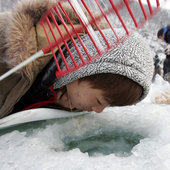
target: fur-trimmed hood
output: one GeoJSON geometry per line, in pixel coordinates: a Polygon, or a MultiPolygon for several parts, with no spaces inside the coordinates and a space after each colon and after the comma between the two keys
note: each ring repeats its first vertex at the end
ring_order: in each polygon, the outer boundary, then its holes
{"type": "MultiPolygon", "coordinates": [[[[1,75],[28,58],[44,47],[48,46],[48,41],[42,28],[39,23],[42,16],[55,4],[56,0],[19,0],[15,7],[11,11],[3,13],[0,13],[0,75],[1,75]]],[[[0,89],[4,91],[0,93],[0,118],[10,113],[13,107],[18,101],[27,91],[30,87],[38,74],[45,66],[50,60],[53,57],[51,53],[49,53],[32,62],[26,66],[0,82],[0,89]]],[[[74,24],[79,24],[76,15],[68,8],[67,13],[74,24]]],[[[58,23],[57,16],[56,18],[58,23]]]]}
{"type": "Polygon", "coordinates": [[[4,61],[8,63],[8,65],[10,68],[15,66],[32,55],[37,52],[37,47],[35,27],[34,27],[38,22],[44,13],[51,8],[54,4],[55,0],[26,0],[22,1],[20,0],[14,9],[10,12],[8,12],[4,14],[0,14],[1,15],[0,22],[0,40],[1,52],[0,56],[4,61]]]}
{"type": "MultiPolygon", "coordinates": [[[[12,10],[4,13],[0,13],[0,76],[6,72],[11,68],[15,66],[31,56],[37,52],[38,48],[37,33],[36,26],[43,14],[48,10],[54,5],[55,0],[20,0],[12,10]]],[[[11,112],[13,107],[17,102],[26,92],[32,84],[38,73],[46,64],[50,59],[51,55],[47,55],[47,56],[40,59],[27,65],[27,66],[8,77],[0,82],[0,90],[1,88],[0,97],[0,118],[6,116],[11,112]]]]}

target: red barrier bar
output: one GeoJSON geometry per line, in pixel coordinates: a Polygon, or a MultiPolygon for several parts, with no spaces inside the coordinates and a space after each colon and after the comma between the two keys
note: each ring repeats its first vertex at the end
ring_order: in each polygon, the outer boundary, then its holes
{"type": "Polygon", "coordinates": [[[147,0],[148,5],[151,16],[153,13],[153,11],[151,5],[150,0],[147,0]]]}
{"type": "Polygon", "coordinates": [[[99,48],[95,42],[95,41],[91,35],[87,28],[87,24],[86,26],[83,21],[77,12],[76,9],[75,9],[70,1],[71,0],[68,0],[68,1],[73,9],[75,13],[78,17],[85,29],[92,42],[96,49],[99,54],[101,54],[101,52],[99,48]]]}
{"type": "Polygon", "coordinates": [[[106,16],[105,12],[100,4],[98,0],[95,0],[97,5],[98,5],[99,8],[105,19],[109,25],[113,32],[117,40],[119,40],[119,39],[113,27],[109,21],[107,15],[106,16]]]}
{"type": "Polygon", "coordinates": [[[89,60],[91,60],[91,57],[86,48],[84,45],[84,44],[81,39],[79,35],[77,30],[75,28],[73,24],[68,16],[66,12],[62,6],[60,2],[59,1],[59,5],[66,17],[73,30],[76,35],[76,37],[77,37],[85,52],[88,57],[89,60]]]}
{"type": "Polygon", "coordinates": [[[110,3],[113,8],[119,19],[122,24],[122,25],[125,30],[127,35],[129,35],[129,32],[123,20],[120,15],[118,10],[112,0],[109,0],[110,3]]]}
{"type": "Polygon", "coordinates": [[[131,16],[132,20],[133,20],[136,27],[138,27],[138,24],[135,18],[131,9],[130,8],[129,4],[127,0],[124,0],[124,2],[127,8],[129,13],[131,16]]]}
{"type": "MultiPolygon", "coordinates": [[[[47,31],[45,27],[44,22],[41,22],[41,24],[43,28],[47,38],[49,45],[52,46],[51,42],[47,33],[47,31]]],[[[61,70],[58,63],[56,56],[55,58],[55,62],[59,73],[60,71],[61,73],[61,70]]],[[[51,50],[54,57],[55,55],[55,53],[52,47],[51,50]]],[[[61,53],[62,51],[60,47],[59,46],[58,48],[61,53]]],[[[46,18],[47,21],[48,19],[48,17],[44,17],[46,18]]]]}
{"type": "Polygon", "coordinates": [[[145,20],[147,20],[147,15],[144,8],[142,3],[141,0],[138,0],[142,11],[144,16],[145,20]]]}
{"type": "Polygon", "coordinates": [[[88,12],[90,16],[92,19],[92,20],[96,26],[98,30],[102,36],[106,43],[109,48],[110,46],[110,45],[105,36],[98,25],[90,10],[89,9],[84,0],[80,0],[82,1],[82,3],[88,12]]]}

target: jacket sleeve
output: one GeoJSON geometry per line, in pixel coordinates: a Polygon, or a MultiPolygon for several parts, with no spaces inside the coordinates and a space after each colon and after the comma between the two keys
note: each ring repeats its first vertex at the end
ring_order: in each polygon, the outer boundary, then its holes
{"type": "Polygon", "coordinates": [[[168,65],[167,60],[165,60],[163,66],[163,73],[164,77],[165,75],[168,71],[168,65]]]}
{"type": "Polygon", "coordinates": [[[166,33],[164,38],[166,42],[166,43],[170,43],[170,25],[167,25],[168,29],[166,33]]]}
{"type": "Polygon", "coordinates": [[[170,43],[170,31],[169,29],[165,36],[165,39],[166,43],[170,43]]]}

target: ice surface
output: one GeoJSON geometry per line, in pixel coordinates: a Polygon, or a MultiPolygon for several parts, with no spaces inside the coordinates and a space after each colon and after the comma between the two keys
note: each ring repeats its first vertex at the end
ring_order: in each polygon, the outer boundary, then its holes
{"type": "MultiPolygon", "coordinates": [[[[120,107],[108,108],[101,114],[91,114],[80,118],[80,117],[69,119],[61,119],[49,121],[44,121],[23,125],[0,131],[0,170],[7,170],[77,170],[147,170],[170,170],[170,105],[162,104],[154,104],[155,97],[160,95],[163,91],[170,90],[170,85],[157,75],[155,83],[151,85],[151,89],[146,99],[142,102],[136,105],[127,107],[120,107]]],[[[158,28],[166,24],[170,19],[170,14],[166,11],[161,11],[150,23],[140,30],[140,32],[150,44],[155,51],[163,50],[166,45],[156,38],[156,32],[158,28]]],[[[10,2],[16,2],[13,0],[0,0],[0,10],[4,11],[11,6],[10,2]]]]}
{"type": "Polygon", "coordinates": [[[156,105],[145,101],[140,103],[135,106],[118,108],[120,107],[110,108],[106,109],[103,114],[92,114],[81,118],[65,119],[41,122],[34,124],[29,124],[24,126],[18,127],[1,132],[2,136],[0,138],[0,164],[2,170],[25,169],[60,169],[65,170],[72,169],[115,169],[122,170],[126,169],[137,170],[148,170],[152,169],[157,170],[167,170],[169,166],[169,160],[170,150],[168,149],[170,144],[170,106],[166,105],[156,105]],[[95,144],[94,151],[96,147],[100,147],[99,142],[102,142],[102,140],[95,141],[95,138],[101,136],[101,134],[110,135],[113,141],[111,147],[117,146],[121,154],[119,155],[117,151],[109,154],[104,154],[104,152],[109,147],[104,145],[103,151],[89,156],[87,152],[84,153],[80,151],[83,148],[80,146],[81,142],[85,145],[87,144],[87,151],[89,146],[88,142],[93,142],[89,140],[89,135],[94,137],[95,144]],[[135,141],[139,139],[136,145],[127,152],[123,154],[124,149],[121,149],[126,145],[130,145],[127,141],[127,137],[131,137],[135,141]],[[68,151],[66,151],[67,147],[66,145],[68,138],[73,141],[79,139],[79,147],[68,151]],[[120,141],[117,135],[117,139],[113,134],[125,134],[120,141]],[[83,142],[82,138],[87,140],[83,142]]]}

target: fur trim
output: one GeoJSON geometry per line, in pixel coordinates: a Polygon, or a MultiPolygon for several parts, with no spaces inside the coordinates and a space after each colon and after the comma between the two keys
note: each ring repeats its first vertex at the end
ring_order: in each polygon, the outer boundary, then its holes
{"type": "MultiPolygon", "coordinates": [[[[19,0],[17,4],[14,8],[11,13],[8,14],[8,16],[1,19],[0,24],[3,25],[0,29],[0,45],[3,49],[1,51],[1,56],[3,56],[3,61],[4,61],[8,64],[9,68],[12,68],[26,59],[37,52],[37,47],[36,32],[35,27],[36,25],[44,14],[55,4],[56,0],[19,0]],[[6,19],[7,17],[8,21],[7,23],[6,19]]],[[[70,19],[72,20],[73,24],[79,24],[80,22],[76,14],[71,10],[70,11],[70,7],[65,6],[65,9],[70,19]]],[[[101,29],[108,27],[101,21],[99,25],[100,25],[101,29]]],[[[59,20],[56,15],[56,19],[58,23],[59,24],[61,24],[59,20]]],[[[87,12],[84,13],[88,16],[87,12]]],[[[67,19],[64,20],[67,22],[67,19]]],[[[95,29],[95,26],[92,27],[95,29]]]]}
{"type": "Polygon", "coordinates": [[[1,20],[1,23],[4,27],[0,30],[0,34],[1,34],[0,38],[1,48],[3,45],[3,55],[2,53],[3,58],[8,64],[9,68],[13,67],[20,63],[22,61],[26,59],[30,56],[37,52],[36,35],[34,27],[40,19],[45,12],[51,8],[54,4],[54,0],[20,0],[16,6],[8,16],[1,20]],[[5,21],[7,17],[8,21],[5,21]]]}
{"type": "Polygon", "coordinates": [[[45,13],[48,10],[55,4],[56,0],[20,0],[19,2],[18,0],[18,4],[14,11],[14,12],[19,13],[25,16],[26,16],[32,20],[32,24],[35,25],[38,23],[41,18],[45,13]]]}

